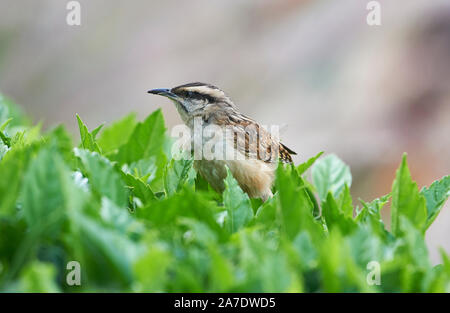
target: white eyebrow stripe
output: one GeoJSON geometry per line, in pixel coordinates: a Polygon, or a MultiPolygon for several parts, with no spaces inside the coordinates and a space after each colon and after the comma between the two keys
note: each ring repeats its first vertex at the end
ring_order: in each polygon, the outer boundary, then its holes
{"type": "Polygon", "coordinates": [[[224,92],[218,89],[208,88],[210,87],[204,86],[194,86],[190,87],[185,87],[182,89],[188,91],[199,92],[200,94],[204,94],[209,95],[216,98],[221,98],[225,96],[224,92]]]}

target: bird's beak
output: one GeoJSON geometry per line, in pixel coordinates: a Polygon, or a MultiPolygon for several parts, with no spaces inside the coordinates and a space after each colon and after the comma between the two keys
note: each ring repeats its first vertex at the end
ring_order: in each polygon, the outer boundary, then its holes
{"type": "Polygon", "coordinates": [[[152,89],[147,92],[153,94],[167,97],[171,99],[176,100],[178,99],[178,96],[170,91],[170,89],[152,89]]]}

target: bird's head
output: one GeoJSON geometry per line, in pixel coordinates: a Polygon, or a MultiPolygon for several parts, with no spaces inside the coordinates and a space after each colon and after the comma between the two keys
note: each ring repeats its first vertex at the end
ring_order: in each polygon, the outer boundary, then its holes
{"type": "Polygon", "coordinates": [[[228,107],[235,107],[231,101],[222,90],[210,84],[197,82],[195,83],[190,83],[178,86],[171,89],[154,89],[147,91],[149,93],[166,97],[174,102],[183,120],[188,120],[194,116],[200,114],[210,105],[228,107]]]}

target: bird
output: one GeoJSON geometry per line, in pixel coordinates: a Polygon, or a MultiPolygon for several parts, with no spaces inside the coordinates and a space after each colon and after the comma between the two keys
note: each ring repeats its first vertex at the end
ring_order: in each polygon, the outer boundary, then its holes
{"type": "MultiPolygon", "coordinates": [[[[209,143],[213,156],[209,155],[194,158],[194,168],[217,192],[222,193],[226,187],[224,181],[227,175],[227,167],[243,191],[251,198],[259,198],[264,202],[273,196],[272,188],[275,177],[275,171],[278,165],[279,161],[292,164],[292,155],[297,155],[295,152],[280,142],[278,138],[268,131],[253,119],[241,113],[233,102],[224,91],[211,84],[198,82],[184,84],[168,89],[150,89],[148,93],[168,98],[174,103],[183,122],[195,136],[195,131],[205,131],[208,127],[222,133],[209,143]],[[196,121],[201,123],[201,127],[196,129],[196,121]],[[226,150],[224,158],[220,148],[226,150]]],[[[203,151],[206,146],[205,140],[200,140],[201,147],[196,147],[195,138],[191,148],[203,151]]],[[[199,138],[204,137],[203,132],[199,138]]]]}

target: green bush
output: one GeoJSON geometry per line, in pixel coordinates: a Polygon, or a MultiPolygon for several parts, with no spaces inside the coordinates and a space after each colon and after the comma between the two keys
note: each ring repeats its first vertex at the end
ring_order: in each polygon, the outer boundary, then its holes
{"type": "Polygon", "coordinates": [[[140,123],[133,114],[107,127],[98,127],[91,132],[77,115],[82,143],[74,149],[71,137],[62,125],[42,134],[39,125],[33,127],[9,101],[1,97],[0,106],[0,290],[33,292],[128,291],[175,292],[450,292],[450,259],[442,252],[443,264],[432,267],[424,240],[424,233],[436,217],[449,195],[450,177],[445,177],[420,191],[411,178],[405,155],[398,169],[391,193],[378,199],[355,206],[350,195],[351,176],[349,168],[335,154],[320,158],[321,153],[298,166],[278,166],[273,198],[264,203],[248,198],[231,175],[226,178],[226,189],[222,195],[215,193],[192,168],[192,160],[175,160],[170,156],[171,141],[167,136],[161,111],[156,111],[140,123]],[[81,267],[81,286],[69,286],[66,282],[69,261],[78,261],[81,267]],[[380,210],[389,200],[391,204],[391,232],[387,231],[381,219],[380,210]],[[373,260],[380,266],[380,284],[371,284],[373,260]],[[307,181],[305,173],[311,166],[312,181],[307,181]]]}

